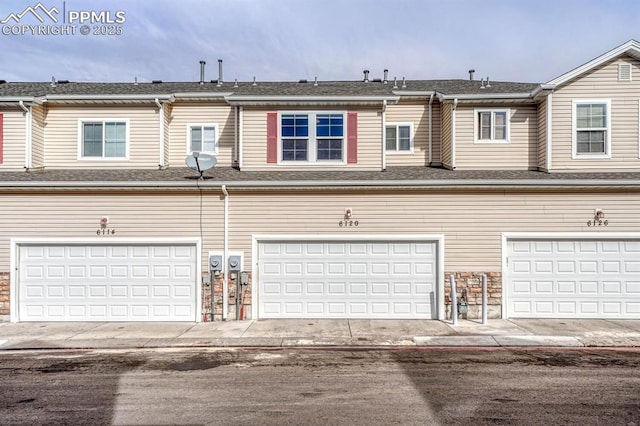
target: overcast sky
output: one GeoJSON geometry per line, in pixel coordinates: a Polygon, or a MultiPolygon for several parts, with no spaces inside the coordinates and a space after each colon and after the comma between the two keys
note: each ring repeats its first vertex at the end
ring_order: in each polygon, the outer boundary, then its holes
{"type": "MultiPolygon", "coordinates": [[[[260,81],[312,79],[317,76],[319,80],[359,80],[364,69],[371,70],[371,78],[382,78],[383,69],[388,68],[390,78],[425,79],[468,78],[468,69],[475,68],[476,78],[489,77],[495,81],[546,82],[631,39],[640,40],[640,0],[327,0],[128,0],[95,1],[91,0],[39,0],[47,10],[58,9],[58,25],[74,11],[106,11],[114,20],[118,11],[125,12],[120,35],[81,35],[79,23],[74,34],[52,35],[10,34],[16,26],[40,24],[31,13],[2,25],[0,78],[9,81],[50,81],[52,77],[74,81],[149,81],[199,81],[199,60],[207,61],[206,80],[217,79],[219,58],[224,60],[224,81],[251,81],[254,76],[260,81]]],[[[0,21],[37,5],[38,1],[1,0],[0,21]]],[[[47,17],[42,25],[55,25],[47,17]]],[[[97,29],[89,22],[91,31],[97,29]]]]}

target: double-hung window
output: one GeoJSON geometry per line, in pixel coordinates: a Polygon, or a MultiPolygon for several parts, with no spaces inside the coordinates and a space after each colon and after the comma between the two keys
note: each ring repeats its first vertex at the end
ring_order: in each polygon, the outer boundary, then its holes
{"type": "Polygon", "coordinates": [[[280,117],[280,131],[281,137],[280,160],[284,162],[304,162],[309,163],[344,162],[345,154],[345,119],[343,113],[299,113],[283,113],[280,117]]]}
{"type": "Polygon", "coordinates": [[[305,114],[283,114],[281,120],[282,146],[282,161],[309,161],[309,117],[305,114]]]}
{"type": "Polygon", "coordinates": [[[509,110],[505,109],[494,109],[490,110],[475,110],[475,141],[478,143],[507,143],[509,139],[509,110]]]}
{"type": "Polygon", "coordinates": [[[111,158],[122,159],[127,158],[128,144],[128,124],[126,120],[103,121],[95,120],[81,120],[79,125],[80,141],[80,158],[111,158]]]}
{"type": "Polygon", "coordinates": [[[573,123],[574,127],[573,138],[573,153],[574,157],[591,157],[610,158],[610,100],[596,100],[592,101],[573,101],[573,123]]]}
{"type": "Polygon", "coordinates": [[[410,153],[413,147],[412,140],[412,124],[386,124],[385,129],[386,152],[397,153],[410,153]]]}
{"type": "Polygon", "coordinates": [[[218,129],[216,124],[187,124],[188,134],[187,154],[191,154],[193,152],[201,152],[211,154],[217,154],[217,147],[218,129]]]}

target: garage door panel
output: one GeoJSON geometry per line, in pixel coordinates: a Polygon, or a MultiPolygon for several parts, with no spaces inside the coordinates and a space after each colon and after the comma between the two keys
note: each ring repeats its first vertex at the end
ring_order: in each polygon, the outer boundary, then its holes
{"type": "Polygon", "coordinates": [[[637,253],[632,250],[640,246],[637,242],[620,240],[596,240],[583,241],[550,240],[546,241],[522,241],[512,240],[508,242],[508,276],[505,284],[507,291],[507,317],[574,318],[639,318],[636,307],[640,302],[640,288],[633,284],[640,282],[640,261],[637,253]]]}
{"type": "Polygon", "coordinates": [[[134,245],[100,244],[82,246],[58,244],[54,245],[19,245],[18,316],[19,321],[192,321],[196,321],[196,264],[197,258],[195,245],[134,245]]]}
{"type": "Polygon", "coordinates": [[[435,243],[397,242],[386,242],[331,241],[325,242],[265,242],[259,244],[258,318],[264,318],[434,318],[435,258],[435,243]]]}

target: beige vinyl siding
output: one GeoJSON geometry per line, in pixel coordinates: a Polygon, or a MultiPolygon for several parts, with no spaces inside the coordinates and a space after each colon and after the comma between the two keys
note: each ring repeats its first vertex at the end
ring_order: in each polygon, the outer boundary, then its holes
{"type": "Polygon", "coordinates": [[[552,167],[553,171],[574,170],[594,170],[607,171],[627,169],[636,169],[640,168],[639,142],[640,61],[626,56],[602,65],[556,89],[553,95],[553,148],[552,167]],[[611,159],[572,159],[572,123],[572,100],[595,100],[597,99],[607,99],[611,101],[611,159]],[[621,62],[631,63],[632,67],[632,82],[618,82],[618,64],[621,62]]]}
{"type": "Polygon", "coordinates": [[[432,165],[441,165],[443,160],[442,159],[442,119],[441,110],[442,104],[435,98],[432,104],[432,165]]]}
{"type": "Polygon", "coordinates": [[[10,170],[23,169],[25,165],[25,152],[26,136],[25,113],[20,109],[4,109],[0,111],[3,116],[3,160],[0,166],[0,171],[5,170],[10,170]]]}
{"type": "Polygon", "coordinates": [[[538,169],[546,171],[547,165],[547,98],[544,98],[538,105],[538,169]]]}
{"type": "Polygon", "coordinates": [[[429,98],[419,101],[405,101],[395,105],[391,105],[387,108],[386,117],[386,123],[413,123],[413,129],[414,145],[413,154],[403,154],[387,153],[386,158],[387,166],[406,166],[429,165],[429,131],[431,131],[432,146],[432,164],[438,165],[442,163],[440,103],[434,98],[432,105],[432,117],[431,130],[429,128],[429,98]]]}
{"type": "Polygon", "coordinates": [[[50,169],[77,168],[95,169],[104,168],[157,168],[160,148],[158,108],[154,105],[145,106],[105,106],[101,107],[84,105],[80,106],[49,106],[45,126],[45,167],[50,169]],[[78,159],[78,148],[79,144],[78,125],[80,119],[111,120],[128,119],[128,127],[129,137],[128,144],[129,160],[111,159],[78,159]]]}
{"type": "Polygon", "coordinates": [[[640,215],[640,194],[605,191],[594,193],[567,191],[530,193],[514,191],[392,191],[364,194],[356,192],[338,191],[321,193],[257,194],[238,193],[230,189],[229,205],[230,249],[244,251],[246,268],[250,268],[253,263],[250,258],[252,234],[270,234],[279,235],[296,234],[313,236],[326,235],[338,235],[364,239],[377,235],[396,236],[422,234],[445,235],[445,267],[447,271],[500,271],[502,264],[501,240],[503,232],[582,232],[591,236],[600,232],[637,232],[637,219],[640,215]],[[596,228],[587,226],[587,221],[593,219],[593,205],[605,206],[609,226],[596,228]],[[352,219],[358,221],[359,227],[340,227],[339,222],[344,219],[344,211],[348,206],[353,212],[352,219]]]}
{"type": "Polygon", "coordinates": [[[219,166],[231,166],[235,141],[234,134],[234,123],[233,108],[225,103],[221,102],[203,102],[199,103],[177,102],[172,105],[170,123],[170,151],[169,158],[172,166],[183,166],[188,150],[188,139],[187,124],[218,124],[218,151],[217,158],[219,166]]]}
{"type": "Polygon", "coordinates": [[[164,104],[164,118],[163,122],[164,130],[164,140],[163,144],[164,156],[164,163],[165,167],[169,167],[171,165],[170,150],[171,132],[169,123],[171,119],[172,106],[169,104],[164,104]]]}
{"type": "Polygon", "coordinates": [[[386,157],[386,162],[387,166],[423,166],[428,164],[429,156],[429,129],[428,101],[402,101],[398,104],[388,106],[386,113],[386,124],[403,124],[412,123],[413,152],[409,153],[405,152],[387,152],[386,157]]]}
{"type": "Polygon", "coordinates": [[[219,189],[209,193],[205,190],[203,199],[205,203],[201,205],[199,192],[193,191],[183,191],[179,193],[165,191],[154,194],[129,193],[81,194],[37,194],[20,195],[13,193],[4,193],[0,195],[2,202],[2,221],[0,221],[0,271],[9,271],[10,238],[66,238],[70,237],[94,238],[98,241],[116,241],[123,238],[199,238],[203,238],[202,264],[207,265],[208,252],[212,250],[223,250],[223,203],[219,189]],[[100,227],[101,216],[109,216],[109,228],[115,230],[115,235],[98,236],[97,231],[100,227]]]}
{"type": "Polygon", "coordinates": [[[441,104],[441,128],[442,140],[441,144],[442,148],[442,165],[446,168],[452,169],[452,112],[452,103],[441,104]]]}
{"type": "Polygon", "coordinates": [[[458,104],[456,112],[455,152],[455,165],[457,170],[523,170],[536,169],[538,164],[537,151],[537,113],[535,105],[521,106],[475,106],[458,104]],[[474,130],[476,109],[489,110],[509,110],[509,138],[508,143],[496,142],[475,142],[476,137],[474,130]]]}
{"type": "MultiPolygon", "coordinates": [[[[382,146],[381,109],[373,109],[341,107],[313,108],[290,108],[286,107],[265,109],[263,108],[245,107],[243,114],[243,170],[272,170],[276,168],[284,170],[314,170],[320,168],[324,170],[364,169],[369,170],[380,170],[382,166],[382,146]],[[267,112],[287,112],[289,111],[299,111],[308,112],[325,111],[349,113],[354,112],[358,114],[358,164],[346,164],[346,157],[344,165],[330,166],[322,163],[299,165],[286,165],[271,163],[267,163],[266,146],[267,112]]],[[[347,124],[345,115],[345,144],[347,124]]]]}
{"type": "Polygon", "coordinates": [[[32,108],[32,168],[40,168],[44,166],[44,141],[45,109],[44,105],[34,105],[32,108]]]}
{"type": "MultiPolygon", "coordinates": [[[[347,190],[272,192],[253,193],[236,191],[229,187],[229,250],[244,252],[246,270],[252,270],[252,236],[260,234],[289,235],[337,235],[368,239],[377,235],[394,236],[424,234],[445,235],[445,267],[447,271],[500,271],[502,266],[501,239],[503,232],[582,232],[590,236],[604,232],[637,232],[637,219],[640,215],[640,192],[596,191],[546,191],[530,192],[506,190],[485,191],[425,190],[394,190],[362,193],[347,190]],[[587,221],[592,220],[594,206],[604,207],[609,225],[595,228],[587,226],[587,221]],[[339,227],[346,207],[351,208],[358,227],[339,227]]],[[[110,216],[109,228],[116,230],[115,235],[98,237],[107,240],[135,237],[180,237],[203,238],[202,262],[205,266],[208,251],[223,251],[223,200],[219,189],[204,189],[202,197],[195,191],[145,193],[133,192],[92,194],[44,193],[23,195],[7,192],[1,194],[3,206],[0,228],[0,271],[9,271],[10,239],[30,237],[97,237],[100,217],[110,216]]]]}

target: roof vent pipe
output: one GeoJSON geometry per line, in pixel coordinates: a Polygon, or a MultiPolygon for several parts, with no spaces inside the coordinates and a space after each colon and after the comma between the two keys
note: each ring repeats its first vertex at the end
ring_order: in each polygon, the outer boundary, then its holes
{"type": "Polygon", "coordinates": [[[394,78],[394,84],[393,88],[396,89],[398,88],[397,82],[397,78],[395,76],[394,78]]]}
{"type": "Polygon", "coordinates": [[[402,82],[402,88],[406,88],[407,87],[405,77],[403,77],[402,82]]]}
{"type": "Polygon", "coordinates": [[[472,81],[474,80],[474,77],[475,69],[469,69],[469,80],[472,81]]]}
{"type": "Polygon", "coordinates": [[[56,81],[54,76],[52,76],[51,81],[51,87],[55,88],[56,86],[56,81]]]}
{"type": "Polygon", "coordinates": [[[365,70],[363,71],[364,75],[364,80],[362,80],[366,83],[370,82],[369,81],[369,72],[371,71],[367,70],[365,70]]]}
{"type": "Polygon", "coordinates": [[[480,89],[485,89],[484,79],[482,77],[481,79],[481,84],[480,89]]]}
{"type": "Polygon", "coordinates": [[[198,63],[200,63],[200,82],[199,82],[201,85],[204,84],[205,80],[205,68],[206,62],[203,60],[202,60],[198,63]]]}
{"type": "Polygon", "coordinates": [[[318,80],[317,75],[314,80],[314,86],[318,86],[318,80]]]}
{"type": "Polygon", "coordinates": [[[386,84],[388,83],[388,69],[384,69],[384,72],[383,83],[386,84]]]}
{"type": "Polygon", "coordinates": [[[222,65],[223,61],[222,59],[218,59],[219,70],[218,71],[218,81],[217,85],[220,86],[222,86],[223,82],[223,70],[222,65]]]}
{"type": "Polygon", "coordinates": [[[486,82],[486,87],[489,88],[491,87],[490,80],[489,82],[489,77],[487,77],[486,82]]]}
{"type": "Polygon", "coordinates": [[[253,80],[252,86],[257,86],[256,78],[254,75],[253,80]]]}

